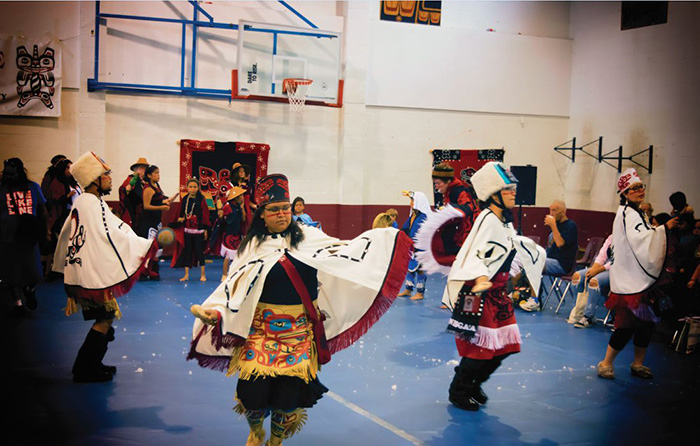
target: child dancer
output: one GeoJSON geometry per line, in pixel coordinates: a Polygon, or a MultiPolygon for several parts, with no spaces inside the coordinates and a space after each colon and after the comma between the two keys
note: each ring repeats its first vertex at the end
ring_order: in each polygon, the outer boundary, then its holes
{"type": "Polygon", "coordinates": [[[227,193],[227,202],[222,209],[223,214],[222,219],[222,231],[220,254],[223,258],[223,267],[222,282],[227,278],[230,262],[234,260],[243,236],[244,224],[247,222],[244,198],[245,189],[241,187],[235,186],[227,193]]]}
{"type": "Polygon", "coordinates": [[[181,199],[178,222],[184,225],[183,243],[184,247],[176,253],[173,258],[173,267],[185,267],[185,274],[179,281],[187,281],[189,278],[189,268],[199,265],[201,266],[201,274],[200,281],[206,281],[205,270],[205,260],[204,256],[205,242],[210,225],[209,212],[206,201],[200,190],[199,182],[196,178],[192,178],[187,183],[187,195],[181,199]]]}

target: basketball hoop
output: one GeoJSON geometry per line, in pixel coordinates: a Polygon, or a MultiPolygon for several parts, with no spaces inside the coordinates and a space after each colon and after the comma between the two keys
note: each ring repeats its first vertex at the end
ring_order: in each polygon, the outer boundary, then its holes
{"type": "Polygon", "coordinates": [[[288,78],[283,80],[283,92],[287,94],[289,101],[291,110],[297,112],[302,112],[306,101],[308,88],[314,81],[310,79],[294,78],[288,78]]]}

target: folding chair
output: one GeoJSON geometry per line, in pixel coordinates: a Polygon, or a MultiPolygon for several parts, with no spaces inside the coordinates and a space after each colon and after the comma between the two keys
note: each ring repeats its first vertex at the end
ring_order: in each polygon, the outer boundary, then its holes
{"type": "Polygon", "coordinates": [[[572,290],[572,297],[574,297],[571,283],[572,277],[577,270],[576,268],[576,264],[574,264],[571,270],[563,276],[549,276],[552,280],[552,284],[543,301],[542,308],[544,309],[553,291],[555,292],[559,301],[555,311],[557,315],[563,303],[569,290],[572,290]],[[565,281],[567,284],[562,294],[561,287],[565,281]]]}
{"type": "Polygon", "coordinates": [[[597,322],[602,322],[603,325],[609,327],[614,328],[614,324],[608,322],[611,320],[612,316],[612,310],[609,309],[606,314],[606,315],[603,319],[597,318],[597,322]]]}
{"type": "Polygon", "coordinates": [[[587,267],[593,264],[597,255],[605,241],[603,238],[597,237],[591,237],[589,240],[581,259],[577,260],[575,263],[583,268],[587,267]]]}

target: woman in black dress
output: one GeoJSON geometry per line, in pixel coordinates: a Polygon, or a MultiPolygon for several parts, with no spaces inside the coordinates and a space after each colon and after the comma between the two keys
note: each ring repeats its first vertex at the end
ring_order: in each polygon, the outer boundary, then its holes
{"type": "MultiPolygon", "coordinates": [[[[170,209],[171,200],[165,197],[159,184],[160,176],[159,168],[155,165],[151,165],[146,170],[144,175],[145,183],[143,191],[143,201],[144,209],[137,226],[136,233],[141,237],[152,239],[156,237],[157,233],[162,227],[162,212],[170,209]]],[[[141,277],[156,280],[160,280],[158,258],[150,262],[148,268],[141,277]]]]}

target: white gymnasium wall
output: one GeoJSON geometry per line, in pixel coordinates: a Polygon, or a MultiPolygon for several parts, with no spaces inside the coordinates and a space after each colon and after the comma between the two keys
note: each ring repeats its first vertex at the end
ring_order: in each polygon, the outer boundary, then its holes
{"type": "MultiPolygon", "coordinates": [[[[430,190],[430,148],[506,148],[506,163],[540,165],[538,204],[543,205],[562,194],[561,181],[549,164],[550,148],[567,138],[568,119],[564,117],[406,109],[368,106],[366,100],[369,55],[373,44],[369,31],[379,18],[379,2],[294,2],[290,4],[322,28],[343,30],[345,45],[345,106],[341,109],[307,107],[303,115],[293,114],[282,104],[213,100],[86,91],[86,79],[93,76],[94,2],[67,3],[79,9],[80,91],[64,92],[64,114],[58,119],[0,118],[0,156],[19,155],[25,159],[34,178],[40,178],[51,156],[62,151],[73,158],[90,149],[104,155],[115,171],[115,181],[120,182],[135,159],[142,155],[161,167],[165,192],[176,190],[178,177],[178,140],[184,138],[260,142],[272,145],[269,172],[284,172],[291,178],[292,194],[304,196],[309,203],[373,204],[406,204],[400,189],[430,190]]],[[[445,2],[444,27],[485,34],[488,27],[499,33],[549,39],[565,39],[569,31],[569,4],[550,2],[474,2],[445,2]]],[[[108,34],[107,43],[114,52],[127,47],[134,53],[106,56],[99,73],[114,80],[129,74],[164,79],[172,76],[172,63],[179,58],[179,38],[172,41],[152,29],[115,29],[108,34]],[[131,68],[127,65],[139,56],[160,61],[131,68]],[[123,65],[108,64],[122,58],[123,65]]],[[[202,5],[219,21],[244,19],[302,26],[302,22],[276,2],[216,2],[202,5]]],[[[232,37],[221,32],[206,32],[199,46],[201,63],[198,79],[205,79],[205,86],[219,86],[217,78],[225,73],[216,64],[217,59],[231,62],[232,37]]],[[[102,10],[143,15],[156,13],[174,16],[190,12],[189,5],[178,2],[102,2],[102,10]]],[[[21,13],[7,14],[7,4],[0,4],[1,16],[12,22],[42,11],[37,3],[25,2],[21,13]]],[[[52,18],[57,23],[76,20],[67,11],[59,11],[52,18]]],[[[22,29],[39,32],[30,21],[22,29]]]]}
{"type": "MultiPolygon", "coordinates": [[[[658,212],[669,212],[668,195],[682,189],[696,210],[700,205],[700,47],[700,2],[669,2],[668,23],[639,29],[620,31],[620,2],[574,2],[571,7],[572,36],[574,40],[573,68],[572,73],[570,134],[584,143],[603,135],[605,152],[622,145],[624,157],[654,145],[653,174],[648,176],[643,168],[636,168],[649,185],[647,196],[658,212]]],[[[565,162],[556,170],[566,179],[563,183],[567,199],[578,208],[612,210],[618,204],[615,196],[616,170],[585,156],[577,157],[576,163],[565,162]]],[[[626,161],[623,168],[636,166],[626,161]]],[[[646,158],[639,158],[639,163],[646,164],[646,158]]]]}
{"type": "MultiPolygon", "coordinates": [[[[345,203],[406,203],[399,195],[402,188],[428,192],[432,189],[429,168],[432,158],[428,150],[435,148],[506,148],[505,163],[512,165],[539,165],[538,205],[545,205],[562,194],[561,183],[550,160],[549,148],[566,139],[569,118],[552,116],[522,115],[503,110],[493,113],[371,106],[366,102],[372,88],[389,88],[404,81],[402,75],[373,87],[368,82],[374,74],[369,63],[378,45],[371,30],[384,24],[379,23],[379,2],[349,2],[346,9],[346,62],[345,115],[340,158],[341,177],[340,200],[345,203]]],[[[544,50],[551,48],[548,44],[552,39],[565,40],[569,31],[569,6],[563,2],[443,2],[443,26],[451,32],[474,36],[494,36],[487,29],[492,28],[504,38],[540,39],[544,50]]],[[[390,22],[384,37],[389,41],[403,38],[405,31],[426,26],[390,22]],[[393,37],[389,30],[399,30],[393,37]]],[[[415,64],[414,55],[403,61],[394,61],[398,72],[415,64]]],[[[434,47],[423,47],[416,41],[415,53],[438,52],[434,47]]],[[[502,58],[517,57],[517,48],[508,48],[502,58]]],[[[482,75],[487,78],[493,75],[486,70],[482,75]]]]}
{"type": "MultiPolygon", "coordinates": [[[[439,26],[424,26],[375,20],[370,25],[370,45],[366,97],[367,105],[428,109],[553,116],[568,116],[572,44],[569,39],[532,36],[512,33],[458,28],[443,24],[439,26]]],[[[446,2],[443,14],[450,16],[452,4],[446,2]]]]}

